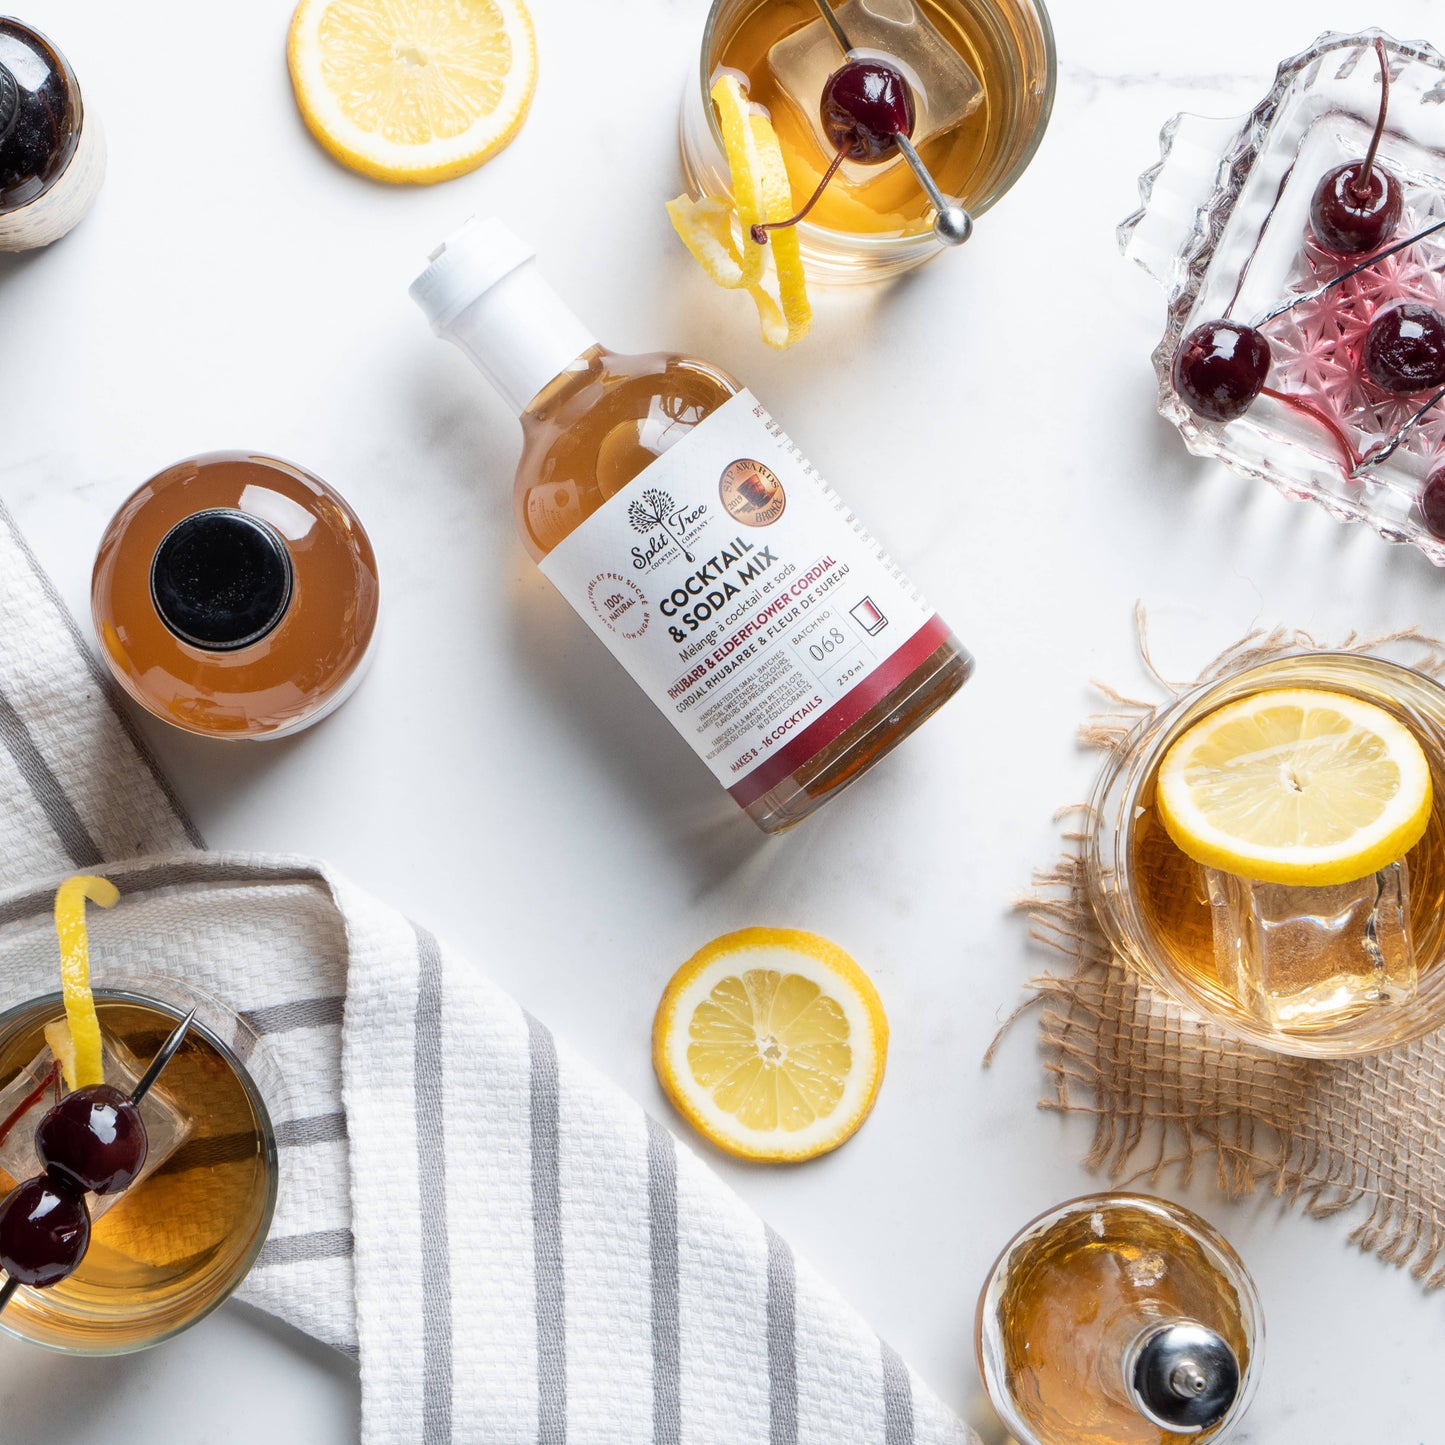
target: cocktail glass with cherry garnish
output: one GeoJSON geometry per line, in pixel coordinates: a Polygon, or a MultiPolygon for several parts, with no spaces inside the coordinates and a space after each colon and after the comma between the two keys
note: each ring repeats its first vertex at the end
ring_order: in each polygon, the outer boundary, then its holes
{"type": "Polygon", "coordinates": [[[8,1289],[0,1330],[71,1354],[119,1354],[151,1346],[197,1322],[226,1299],[247,1274],[266,1238],[277,1192],[277,1148],[266,1099],[281,1087],[274,1065],[228,1009],[176,980],[152,979],[123,988],[94,990],[101,1029],[105,1084],[66,1093],[45,1030],[66,1017],[60,993],[31,1000],[0,1015],[0,1196],[26,1185],[36,1197],[20,1199],[10,1212],[32,1216],[19,1228],[0,1217],[0,1258],[9,1244],[22,1283],[8,1289]],[[191,1008],[196,1011],[179,1049],[138,1103],[142,1143],[137,1157],[125,1103],[141,1081],[147,1066],[191,1008]]]}
{"type": "Polygon", "coordinates": [[[976,217],[1000,199],[1024,170],[1043,136],[1055,88],[1055,58],[1049,18],[1039,0],[832,0],[825,11],[816,0],[714,0],[705,25],[697,79],[686,86],[681,123],[681,148],[687,183],[694,196],[727,199],[733,188],[711,90],[720,73],[737,75],[751,104],[767,112],[776,131],[796,207],[818,196],[798,230],[809,277],[838,281],[867,281],[898,273],[936,255],[945,241],[935,230],[939,195],[976,217]],[[895,73],[908,93],[912,113],[903,133],[938,190],[930,195],[902,146],[879,156],[859,147],[842,156],[824,104],[829,84],[850,61],[895,73]]]}

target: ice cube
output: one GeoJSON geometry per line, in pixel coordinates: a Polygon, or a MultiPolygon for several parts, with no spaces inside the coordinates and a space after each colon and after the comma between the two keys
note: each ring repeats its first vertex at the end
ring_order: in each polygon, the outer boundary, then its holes
{"type": "MultiPolygon", "coordinates": [[[[160,1082],[149,1090],[139,1106],[147,1130],[147,1161],[131,1187],[151,1174],[172,1156],[192,1131],[192,1121],[179,1110],[160,1082]]],[[[48,1089],[14,1124],[0,1146],[0,1169],[18,1184],[42,1172],[34,1148],[35,1128],[54,1102],[54,1090],[48,1089]]],[[[25,1068],[0,1091],[0,1120],[8,1119],[51,1071],[54,1058],[49,1048],[45,1046],[25,1068]]],[[[145,1067],[122,1045],[103,1035],[102,1056],[105,1082],[129,1094],[137,1084],[145,1067]]],[[[99,1218],[123,1196],[119,1194],[101,1196],[87,1195],[92,1219],[99,1218]]]]}
{"type": "Polygon", "coordinates": [[[1209,869],[1204,869],[1212,913],[1216,964],[1221,979],[1242,1006],[1268,1025],[1285,1030],[1306,1031],[1343,1023],[1364,1011],[1408,1001],[1417,987],[1417,969],[1408,910],[1408,868],[1403,858],[1365,878],[1341,885],[1301,887],[1260,882],[1209,869]]]}
{"type": "MultiPolygon", "coordinates": [[[[925,16],[914,0],[849,0],[832,8],[852,47],[850,57],[886,59],[904,74],[914,93],[916,116],[912,139],[916,148],[957,125],[983,102],[983,88],[976,74],[960,53],[925,16]]],[[[838,43],[821,17],[790,33],[771,47],[767,60],[782,93],[808,122],[822,152],[830,158],[835,152],[822,127],[819,102],[827,79],[845,60],[838,43]]],[[[876,166],[845,162],[840,173],[852,185],[863,185],[903,163],[898,156],[876,166]]]]}

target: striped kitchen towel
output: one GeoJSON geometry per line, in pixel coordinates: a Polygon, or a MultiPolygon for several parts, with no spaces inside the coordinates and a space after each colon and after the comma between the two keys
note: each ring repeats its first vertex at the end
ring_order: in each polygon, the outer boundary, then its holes
{"type": "Polygon", "coordinates": [[[272,1234],[241,1296],[360,1359],[364,1441],[538,1445],[968,1445],[976,1439],[832,1291],[687,1148],[434,936],[307,859],[208,854],[124,717],[110,684],[0,506],[0,1005],[56,987],[51,891],[64,872],[103,869],[123,892],[116,909],[91,914],[95,981],[178,975],[237,1009],[287,1082],[274,1111],[283,1164],[272,1234]]]}

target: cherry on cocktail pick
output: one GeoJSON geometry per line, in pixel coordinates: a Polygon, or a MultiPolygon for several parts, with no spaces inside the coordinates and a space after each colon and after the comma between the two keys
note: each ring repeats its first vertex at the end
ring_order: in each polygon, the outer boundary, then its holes
{"type": "MultiPolygon", "coordinates": [[[[5,1307],[21,1283],[44,1289],[71,1275],[84,1257],[90,1238],[90,1216],[85,1192],[115,1193],[129,1186],[144,1167],[149,1145],[138,1105],[183,1043],[195,1015],[194,1008],[175,1027],[128,1098],[121,1091],[103,1083],[72,1091],[43,1116],[36,1130],[35,1151],[46,1172],[18,1186],[0,1204],[0,1266],[8,1276],[0,1290],[0,1311],[5,1307]]],[[[26,1101],[26,1110],[38,1101],[52,1081],[53,1069],[26,1101]]]]}
{"type": "Polygon", "coordinates": [[[971,236],[973,221],[964,208],[942,194],[910,140],[917,116],[912,90],[901,71],[884,59],[855,57],[853,47],[828,0],[816,0],[822,19],[848,59],[827,81],[819,103],[823,128],[836,153],[812,196],[794,216],[781,222],[756,223],[749,229],[752,241],[765,245],[769,230],[791,227],[807,216],[845,159],[873,165],[901,153],[935,207],[934,234],[945,245],[960,245],[971,236]]]}

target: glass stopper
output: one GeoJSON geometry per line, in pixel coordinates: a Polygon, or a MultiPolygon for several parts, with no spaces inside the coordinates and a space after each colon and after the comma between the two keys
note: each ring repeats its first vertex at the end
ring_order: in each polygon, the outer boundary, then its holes
{"type": "Polygon", "coordinates": [[[1217,1425],[1228,1413],[1240,1393],[1240,1367],[1234,1352],[1221,1336],[1202,1325],[1188,1321],[1165,1324],[1153,1329],[1136,1346],[1131,1380],[1133,1400],[1145,1418],[1164,1429],[1182,1433],[1194,1433],[1217,1425]]]}

